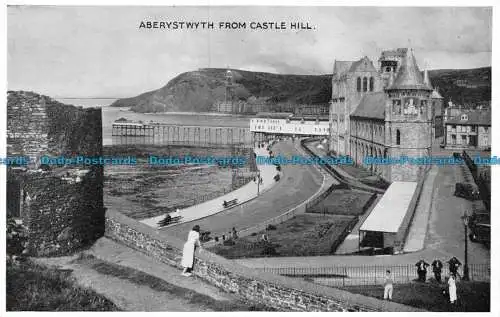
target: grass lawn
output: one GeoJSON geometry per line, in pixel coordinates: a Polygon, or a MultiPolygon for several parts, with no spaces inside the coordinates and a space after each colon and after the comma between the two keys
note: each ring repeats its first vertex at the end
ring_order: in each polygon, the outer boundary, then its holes
{"type": "Polygon", "coordinates": [[[369,171],[361,167],[360,167],[353,165],[349,165],[345,164],[347,165],[339,165],[340,168],[353,177],[359,179],[363,179],[363,178],[372,176],[373,174],[369,171]]]}
{"type": "Polygon", "coordinates": [[[276,230],[268,230],[260,232],[257,235],[236,239],[235,244],[230,246],[222,245],[218,245],[212,248],[211,251],[229,259],[242,258],[272,256],[278,256],[282,257],[291,256],[305,256],[324,255],[331,254],[331,247],[333,243],[339,236],[352,218],[351,216],[337,215],[302,214],[276,226],[276,230]],[[260,238],[264,232],[268,236],[270,244],[274,246],[277,254],[263,254],[266,247],[264,243],[259,243],[260,238]]]}
{"type": "Polygon", "coordinates": [[[363,214],[363,207],[368,201],[372,194],[370,193],[361,192],[350,190],[342,189],[335,190],[322,201],[315,206],[307,212],[318,213],[323,213],[343,215],[350,215],[354,216],[363,214]]]}
{"type": "Polygon", "coordinates": [[[109,300],[91,290],[76,286],[74,281],[70,277],[71,272],[45,267],[28,261],[14,264],[7,262],[6,289],[7,300],[6,305],[6,311],[119,311],[119,309],[109,300]]]}
{"type": "Polygon", "coordinates": [[[261,304],[256,304],[240,301],[236,302],[222,301],[216,300],[206,295],[197,293],[189,289],[175,285],[141,271],[111,263],[98,259],[91,255],[84,255],[76,260],[77,263],[84,263],[99,273],[116,277],[127,280],[135,284],[147,286],[156,291],[162,292],[166,292],[187,300],[191,303],[211,309],[215,311],[274,311],[274,309],[261,304]]]}
{"type": "MultiPolygon", "coordinates": [[[[482,282],[461,282],[457,283],[457,292],[458,302],[454,305],[449,304],[449,295],[443,294],[443,290],[447,288],[447,284],[427,283],[421,283],[416,282],[405,284],[394,284],[393,301],[399,303],[424,309],[431,311],[448,312],[452,311],[465,312],[490,312],[490,283],[482,282]]],[[[357,293],[372,297],[383,298],[383,286],[350,286],[343,288],[353,293],[357,293]]]]}

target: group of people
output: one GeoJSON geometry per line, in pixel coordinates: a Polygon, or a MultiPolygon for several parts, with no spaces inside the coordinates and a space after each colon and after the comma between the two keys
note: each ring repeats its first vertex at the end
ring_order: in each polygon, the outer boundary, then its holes
{"type": "MultiPolygon", "coordinates": [[[[444,266],[441,260],[437,259],[433,261],[430,265],[422,259],[415,264],[417,268],[418,281],[422,282],[426,281],[427,268],[431,265],[434,275],[435,279],[438,283],[442,283],[442,270],[444,266]]],[[[449,270],[450,274],[448,280],[448,291],[450,302],[451,304],[455,304],[457,300],[457,294],[456,281],[458,273],[458,270],[461,265],[460,261],[455,257],[450,258],[447,262],[449,266],[449,270]]],[[[393,278],[390,270],[386,270],[386,275],[384,281],[384,300],[392,300],[393,288],[393,278]]]]}
{"type": "MultiPolygon", "coordinates": [[[[442,270],[444,266],[441,260],[438,259],[434,260],[430,265],[424,260],[422,259],[415,264],[417,268],[418,281],[422,282],[426,282],[427,268],[432,265],[432,270],[434,274],[435,280],[439,283],[443,282],[442,281],[441,273],[442,275],[442,270]]],[[[447,261],[449,268],[450,275],[456,279],[458,274],[458,270],[461,265],[461,263],[456,257],[452,257],[451,259],[447,261]]]]}

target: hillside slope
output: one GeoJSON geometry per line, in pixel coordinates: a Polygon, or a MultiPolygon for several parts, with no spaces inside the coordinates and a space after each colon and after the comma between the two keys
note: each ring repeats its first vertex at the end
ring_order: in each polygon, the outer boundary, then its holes
{"type": "MultiPolygon", "coordinates": [[[[157,112],[182,111],[201,112],[210,111],[215,102],[225,100],[225,79],[226,69],[207,68],[181,74],[169,81],[167,85],[157,90],[147,92],[131,98],[118,99],[110,106],[117,107],[128,107],[137,112],[157,112]]],[[[233,75],[235,99],[248,103],[269,105],[269,111],[277,104],[328,104],[331,94],[331,75],[287,75],[237,70],[232,70],[233,75]]],[[[457,103],[482,103],[491,101],[491,67],[474,69],[458,70],[435,70],[428,72],[434,87],[439,87],[440,92],[447,102],[450,98],[457,103]]]]}
{"type": "MultiPolygon", "coordinates": [[[[201,69],[197,71],[183,73],[169,81],[167,85],[155,91],[148,92],[135,97],[116,100],[111,106],[116,107],[128,107],[137,112],[188,111],[199,112],[210,111],[215,101],[223,101],[225,97],[225,77],[226,69],[201,69]]],[[[236,99],[258,104],[293,103],[321,104],[328,103],[331,93],[331,75],[286,75],[236,70],[232,70],[234,81],[234,91],[236,99]]]]}

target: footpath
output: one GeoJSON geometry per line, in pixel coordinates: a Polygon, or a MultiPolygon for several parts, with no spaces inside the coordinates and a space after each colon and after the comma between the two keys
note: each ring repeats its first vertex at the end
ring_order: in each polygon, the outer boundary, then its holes
{"type": "MultiPolygon", "coordinates": [[[[228,208],[235,207],[251,200],[268,190],[276,184],[274,177],[278,173],[275,165],[269,164],[257,165],[262,179],[262,183],[258,184],[254,180],[237,189],[224,195],[211,200],[169,214],[173,217],[181,216],[180,221],[166,226],[164,227],[167,228],[211,216],[227,209],[223,207],[224,201],[230,201],[236,199],[238,203],[228,208]]],[[[161,215],[139,221],[151,227],[158,228],[158,222],[164,219],[166,215],[161,215]]],[[[267,145],[266,143],[264,148],[255,148],[254,153],[258,156],[269,157],[269,153],[266,149],[267,145]]]]}
{"type": "Polygon", "coordinates": [[[171,266],[156,260],[144,254],[106,238],[100,238],[90,250],[84,252],[82,256],[72,256],[53,258],[41,258],[35,259],[38,263],[72,271],[72,275],[79,286],[92,289],[110,300],[124,311],[176,311],[180,312],[207,311],[217,311],[231,309],[245,309],[245,304],[241,304],[237,298],[194,276],[188,278],[181,276],[179,270],[171,266]]]}

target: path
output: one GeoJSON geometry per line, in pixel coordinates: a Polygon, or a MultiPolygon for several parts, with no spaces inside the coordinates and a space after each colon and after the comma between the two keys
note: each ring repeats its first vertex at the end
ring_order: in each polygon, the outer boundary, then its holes
{"type": "MultiPolygon", "coordinates": [[[[70,257],[46,258],[35,259],[37,262],[47,265],[53,265],[63,269],[72,269],[72,275],[80,286],[90,288],[109,299],[121,309],[127,311],[205,311],[213,311],[204,305],[194,303],[183,297],[166,291],[159,291],[145,285],[137,284],[129,280],[97,272],[92,266],[80,261],[73,263],[77,256],[70,257]]],[[[85,254],[90,254],[101,260],[111,263],[141,271],[176,286],[208,296],[216,301],[227,301],[228,303],[236,301],[236,297],[222,291],[215,287],[195,277],[188,278],[181,276],[179,270],[166,264],[157,261],[141,253],[106,238],[102,238],[85,254]]]]}
{"type": "MultiPolygon", "coordinates": [[[[252,181],[235,190],[211,200],[181,210],[170,214],[172,217],[181,216],[181,220],[178,222],[165,227],[166,228],[179,225],[183,223],[189,222],[211,216],[225,210],[223,206],[223,201],[230,201],[234,199],[238,199],[238,205],[246,202],[256,197],[258,193],[263,193],[276,184],[274,177],[277,173],[276,166],[272,165],[258,165],[258,166],[263,183],[259,185],[255,182],[252,181]]],[[[158,226],[158,222],[164,219],[166,215],[161,215],[139,221],[145,224],[157,228],[158,226]]],[[[259,156],[269,157],[268,151],[264,148],[255,148],[254,153],[259,156]]]]}
{"type": "Polygon", "coordinates": [[[413,252],[421,250],[424,248],[427,231],[432,205],[435,200],[436,177],[438,173],[439,169],[437,166],[432,166],[426,177],[418,204],[417,204],[413,220],[410,226],[410,228],[403,251],[406,252],[413,252]]]}
{"type": "MultiPolygon", "coordinates": [[[[238,231],[252,227],[282,214],[306,200],[319,190],[323,182],[323,175],[316,167],[309,165],[282,165],[283,177],[276,185],[255,199],[237,207],[226,210],[209,217],[204,218],[194,222],[182,224],[164,229],[169,235],[173,235],[181,239],[185,239],[189,231],[192,227],[194,223],[198,224],[203,230],[210,231],[212,236],[227,234],[234,226],[238,231]]],[[[280,154],[284,156],[305,155],[296,149],[298,142],[295,144],[291,141],[283,141],[275,144],[273,151],[276,155],[280,154]]]]}

